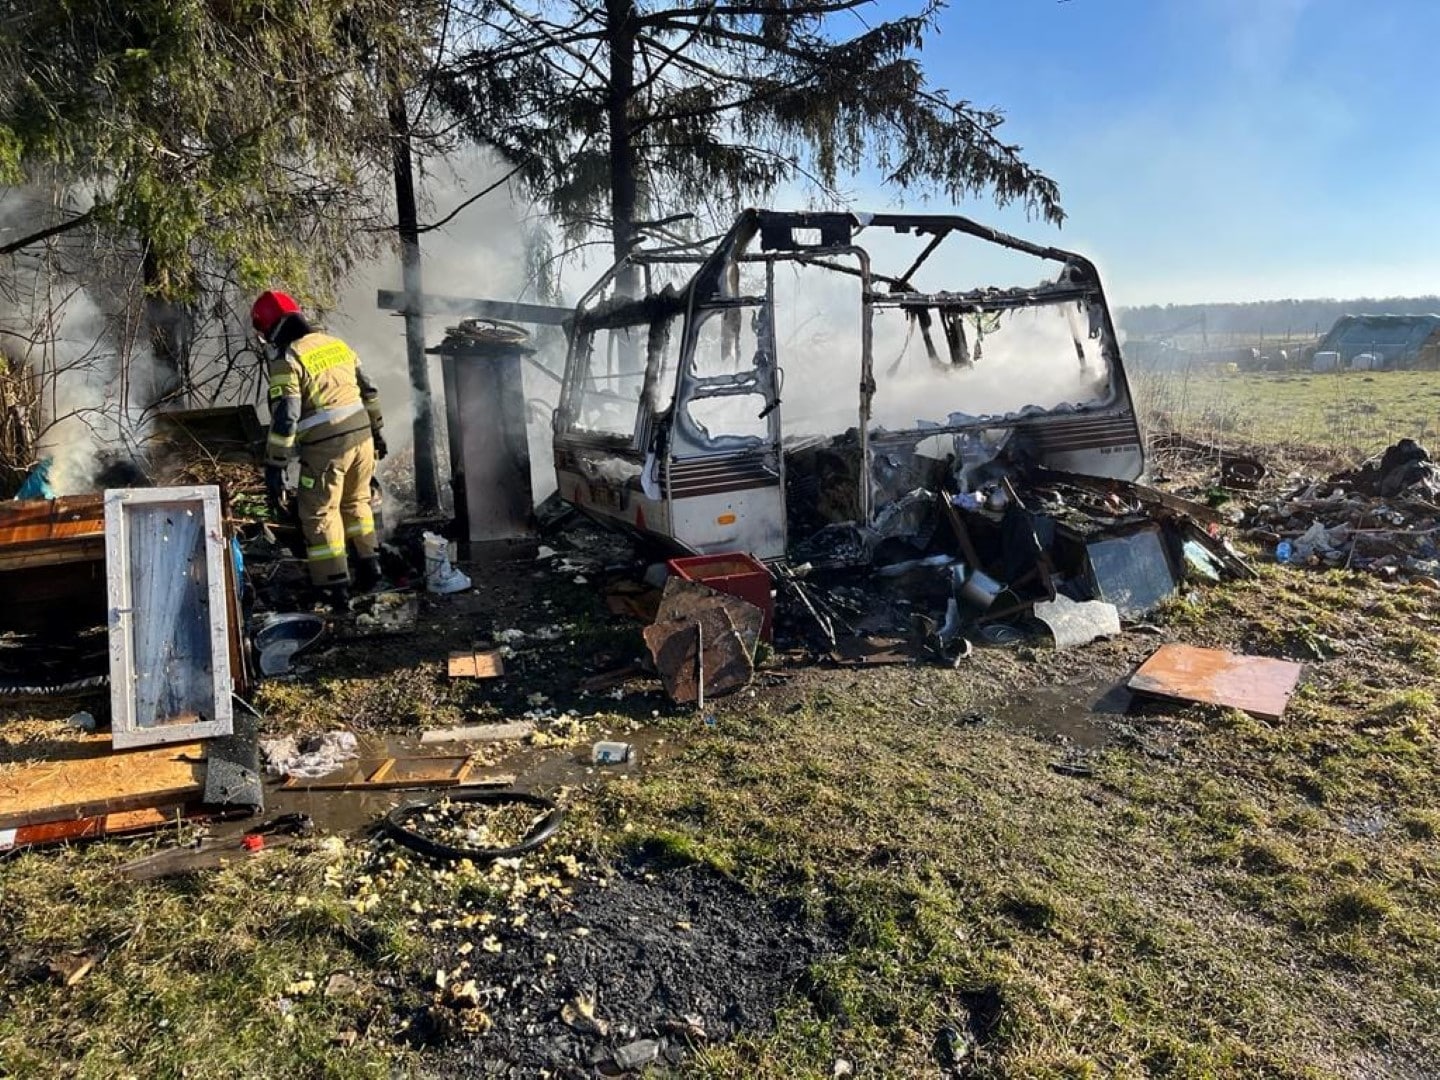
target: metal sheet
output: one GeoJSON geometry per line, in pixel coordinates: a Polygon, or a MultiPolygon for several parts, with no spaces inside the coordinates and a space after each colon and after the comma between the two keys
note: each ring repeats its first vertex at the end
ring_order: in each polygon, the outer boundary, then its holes
{"type": "Polygon", "coordinates": [[[1212,704],[1239,709],[1260,719],[1279,720],[1295,690],[1303,668],[1301,664],[1269,658],[1243,655],[1179,644],[1169,644],[1161,648],[1144,663],[1127,684],[1132,691],[1173,700],[1212,704]]]}
{"type": "MultiPolygon", "coordinates": [[[[718,697],[741,689],[749,684],[753,676],[753,659],[745,640],[724,607],[712,607],[681,618],[656,623],[644,629],[643,635],[668,696],[677,704],[701,701],[701,677],[705,697],[718,697]]],[[[758,637],[758,618],[754,632],[758,637]]]]}
{"type": "Polygon", "coordinates": [[[1165,550],[1160,528],[1152,527],[1124,536],[1097,541],[1087,545],[1086,550],[1094,583],[1101,599],[1114,604],[1122,615],[1132,617],[1145,614],[1174,592],[1177,584],[1165,550]]]}
{"type": "Polygon", "coordinates": [[[1086,644],[1099,638],[1118,635],[1121,630],[1118,610],[1115,605],[1099,601],[1077,602],[1058,594],[1053,600],[1034,604],[1033,615],[1049,628],[1054,638],[1056,650],[1061,650],[1086,644]]]}
{"type": "Polygon", "coordinates": [[[442,363],[445,390],[451,473],[456,515],[465,529],[465,539],[472,543],[526,538],[532,535],[533,499],[520,352],[497,351],[495,355],[445,355],[442,363]]]}

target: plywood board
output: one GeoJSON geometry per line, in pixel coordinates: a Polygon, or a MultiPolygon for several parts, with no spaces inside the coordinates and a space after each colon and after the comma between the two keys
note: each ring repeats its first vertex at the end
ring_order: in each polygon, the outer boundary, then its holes
{"type": "Polygon", "coordinates": [[[0,766],[0,828],[87,817],[187,801],[203,794],[205,769],[203,745],[195,743],[113,753],[106,737],[98,734],[67,748],[67,756],[0,766]]]}
{"type": "Polygon", "coordinates": [[[1262,657],[1249,656],[1179,644],[1167,644],[1151,656],[1130,679],[1128,686],[1133,692],[1179,701],[1205,703],[1238,709],[1258,718],[1272,721],[1281,718],[1304,668],[1298,663],[1262,657]]]}
{"type": "Polygon", "coordinates": [[[497,650],[454,652],[450,654],[448,662],[448,674],[450,678],[494,678],[503,675],[504,671],[503,659],[497,650]]]}
{"type": "Polygon", "coordinates": [[[226,593],[228,549],[222,529],[219,488],[207,486],[108,490],[105,503],[113,744],[118,748],[223,736],[232,732],[231,615],[226,593]]]}

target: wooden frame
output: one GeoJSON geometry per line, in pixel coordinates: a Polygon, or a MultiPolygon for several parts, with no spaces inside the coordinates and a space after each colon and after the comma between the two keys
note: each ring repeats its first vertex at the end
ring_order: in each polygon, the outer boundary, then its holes
{"type": "Polygon", "coordinates": [[[230,609],[226,590],[228,549],[223,531],[220,490],[213,486],[110,490],[105,495],[106,544],[113,746],[122,748],[224,736],[232,733],[232,681],[230,647],[230,609]]]}

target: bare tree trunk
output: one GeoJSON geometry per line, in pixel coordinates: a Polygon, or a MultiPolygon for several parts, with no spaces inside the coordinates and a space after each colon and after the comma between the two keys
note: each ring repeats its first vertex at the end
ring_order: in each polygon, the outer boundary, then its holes
{"type": "Polygon", "coordinates": [[[389,102],[389,116],[394,143],[393,150],[398,231],[400,239],[403,287],[406,294],[404,318],[408,367],[411,382],[413,413],[413,449],[417,511],[423,517],[439,511],[438,480],[435,453],[433,410],[428,358],[425,352],[425,337],[422,301],[423,283],[409,121],[402,92],[397,89],[389,102]]]}
{"type": "MultiPolygon", "coordinates": [[[[192,391],[190,365],[193,330],[192,312],[186,304],[166,298],[161,288],[161,272],[151,246],[147,241],[142,260],[142,276],[145,288],[144,306],[147,333],[154,362],[138,396],[142,407],[148,408],[166,402],[186,405],[192,391]]],[[[122,408],[128,408],[131,402],[121,401],[122,408]]]]}
{"type": "MultiPolygon", "coordinates": [[[[629,111],[634,88],[637,21],[633,0],[606,0],[610,57],[610,83],[607,107],[610,149],[612,229],[615,261],[619,261],[628,255],[636,240],[634,225],[637,216],[638,192],[633,128],[629,111]]],[[[637,290],[636,276],[632,270],[617,281],[617,292],[621,295],[633,296],[637,290]]]]}

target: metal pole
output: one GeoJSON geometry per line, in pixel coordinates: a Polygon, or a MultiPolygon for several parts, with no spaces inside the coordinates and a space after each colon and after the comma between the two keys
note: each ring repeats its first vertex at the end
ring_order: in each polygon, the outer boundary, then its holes
{"type": "Polygon", "coordinates": [[[413,411],[413,451],[417,513],[423,517],[439,512],[438,479],[435,457],[434,422],[428,358],[425,352],[425,336],[422,302],[423,284],[409,122],[402,93],[397,91],[390,100],[389,115],[394,141],[393,152],[397,213],[397,229],[401,245],[402,279],[405,295],[404,316],[407,360],[411,386],[413,411]]]}

